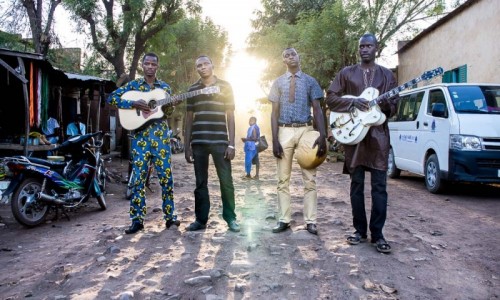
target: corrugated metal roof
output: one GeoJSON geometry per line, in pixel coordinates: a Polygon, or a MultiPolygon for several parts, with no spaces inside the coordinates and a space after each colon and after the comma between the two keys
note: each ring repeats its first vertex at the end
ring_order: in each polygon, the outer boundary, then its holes
{"type": "Polygon", "coordinates": [[[106,81],[110,81],[110,80],[94,76],[78,74],[65,72],[64,74],[69,78],[67,79],[71,79],[83,81],[98,81],[102,82],[106,81]]]}

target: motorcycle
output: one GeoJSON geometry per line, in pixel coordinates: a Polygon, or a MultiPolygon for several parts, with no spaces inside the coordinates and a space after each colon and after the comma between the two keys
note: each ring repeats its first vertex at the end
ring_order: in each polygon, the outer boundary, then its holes
{"type": "Polygon", "coordinates": [[[10,197],[12,213],[17,221],[27,227],[34,227],[43,223],[51,209],[55,208],[57,214],[60,208],[66,216],[65,209],[76,207],[88,201],[91,196],[96,198],[101,210],[106,210],[107,206],[102,189],[101,191],[102,182],[98,181],[97,171],[102,160],[96,158],[94,149],[103,145],[89,142],[97,137],[102,137],[102,131],[69,138],[54,150],[63,153],[62,161],[56,161],[32,157],[18,156],[7,157],[0,159],[0,164],[4,169],[6,178],[10,180],[8,187],[2,194],[3,197],[10,197]]]}
{"type": "Polygon", "coordinates": [[[173,154],[180,153],[184,151],[184,145],[179,135],[180,134],[180,130],[178,128],[176,135],[172,134],[170,138],[170,142],[171,150],[173,154]]]}

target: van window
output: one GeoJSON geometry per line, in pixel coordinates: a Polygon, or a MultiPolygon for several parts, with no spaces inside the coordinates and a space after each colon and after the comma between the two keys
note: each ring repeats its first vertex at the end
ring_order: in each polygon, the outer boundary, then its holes
{"type": "Polygon", "coordinates": [[[417,93],[401,96],[398,103],[397,112],[389,121],[414,121],[417,117],[424,94],[424,92],[417,93]]]}
{"type": "Polygon", "coordinates": [[[432,109],[434,104],[438,103],[442,103],[443,104],[445,109],[445,113],[444,117],[447,118],[448,116],[448,111],[444,94],[442,90],[438,89],[436,90],[431,90],[429,94],[429,99],[427,109],[427,114],[431,115],[432,109]]]}
{"type": "Polygon", "coordinates": [[[496,113],[500,112],[500,87],[486,86],[451,86],[448,88],[455,110],[459,113],[496,113]]]}

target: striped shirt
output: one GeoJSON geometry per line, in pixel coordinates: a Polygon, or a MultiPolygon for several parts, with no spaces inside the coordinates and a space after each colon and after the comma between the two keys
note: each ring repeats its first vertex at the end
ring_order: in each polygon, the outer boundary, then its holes
{"type": "MultiPolygon", "coordinates": [[[[203,94],[193,97],[187,99],[186,110],[192,112],[194,116],[193,119],[191,144],[228,144],[228,137],[226,117],[226,111],[234,111],[235,106],[233,93],[231,85],[226,81],[216,78],[215,85],[220,88],[220,93],[208,95],[203,94]]],[[[189,92],[201,89],[206,87],[200,79],[189,88],[189,92]]]]}

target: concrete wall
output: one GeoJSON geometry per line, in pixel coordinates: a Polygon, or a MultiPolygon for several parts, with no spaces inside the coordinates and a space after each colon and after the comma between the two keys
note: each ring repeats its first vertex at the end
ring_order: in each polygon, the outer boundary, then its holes
{"type": "MultiPolygon", "coordinates": [[[[419,40],[408,48],[399,52],[398,80],[400,84],[419,76],[425,71],[441,66],[445,72],[467,64],[467,82],[500,83],[500,0],[481,0],[470,6],[419,40]]],[[[441,77],[436,77],[431,83],[441,82],[441,77]]]]}

